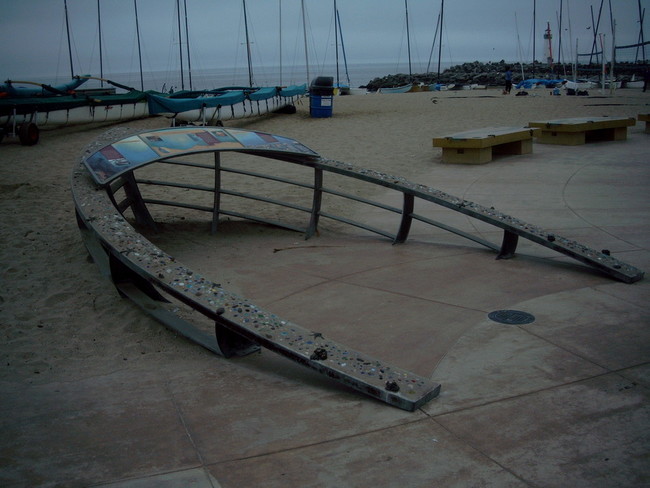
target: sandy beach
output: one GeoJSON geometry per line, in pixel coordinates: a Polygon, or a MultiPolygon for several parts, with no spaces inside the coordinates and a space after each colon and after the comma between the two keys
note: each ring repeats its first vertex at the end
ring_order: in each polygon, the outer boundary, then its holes
{"type": "MultiPolygon", "coordinates": [[[[188,216],[179,221],[175,209],[159,210],[169,233],[149,237],[163,249],[228,287],[313,330],[322,330],[338,340],[443,383],[443,394],[423,410],[410,415],[341,387],[268,352],[234,361],[217,357],[170,332],[120,296],[90,260],[79,235],[70,189],[71,172],[84,148],[110,127],[72,127],[42,132],[39,144],[29,148],[8,137],[0,145],[0,320],[2,327],[0,394],[0,485],[5,486],[222,486],[639,486],[650,482],[648,432],[650,291],[646,279],[633,285],[620,284],[525,243],[519,248],[527,257],[502,264],[472,244],[438,232],[415,232],[413,243],[395,247],[376,236],[325,222],[319,235],[305,242],[299,233],[228,220],[216,237],[206,232],[209,216],[188,216]],[[619,315],[626,328],[625,345],[613,348],[617,364],[596,360],[547,333],[531,331],[559,348],[564,371],[527,384],[527,372],[554,368],[555,355],[538,364],[520,336],[507,339],[523,378],[491,358],[475,378],[467,360],[480,361],[479,344],[494,345],[484,317],[488,311],[519,306],[552,295],[539,316],[558,314],[568,325],[606,305],[613,296],[630,307],[619,315]],[[579,412],[552,420],[546,439],[521,436],[508,438],[528,453],[517,461],[514,447],[502,457],[472,433],[499,421],[489,407],[505,397],[524,404],[527,395],[556,388],[582,388],[581,381],[604,377],[611,383],[594,387],[599,392],[620,387],[608,374],[634,385],[635,399],[619,406],[631,410],[610,429],[606,421],[590,424],[591,432],[573,431],[579,412]],[[401,292],[378,298],[375,292],[395,277],[388,265],[408,265],[401,292]],[[571,451],[562,443],[582,438],[599,443],[599,428],[609,442],[603,450],[571,451]],[[366,293],[348,275],[383,269],[366,293]],[[424,305],[414,299],[423,287],[450,291],[424,305]],[[418,263],[426,256],[444,263],[422,275],[418,263]],[[345,286],[318,289],[325,279],[345,286]],[[453,375],[465,371],[476,383],[453,375]],[[490,387],[476,387],[481,381],[495,381],[490,387]],[[595,460],[610,458],[611,467],[595,460]],[[603,478],[588,478],[595,469],[603,478]],[[621,371],[637,367],[628,377],[621,371]]],[[[293,115],[274,115],[225,124],[294,138],[323,156],[396,175],[490,206],[603,249],[643,270],[650,271],[650,167],[650,139],[640,122],[629,129],[629,140],[567,148],[536,144],[532,155],[502,157],[482,166],[442,164],[441,149],[432,147],[432,138],[470,129],[527,125],[529,121],[588,116],[635,117],[650,110],[650,94],[627,88],[611,96],[594,90],[589,97],[550,96],[547,90],[531,90],[528,97],[502,96],[500,90],[357,95],[335,98],[332,118],[311,119],[307,98],[293,115]],[[603,204],[584,207],[592,188],[603,204]],[[571,193],[573,183],[584,193],[571,193]]],[[[169,127],[169,120],[157,117],[122,124],[138,130],[169,127]]],[[[515,402],[508,411],[519,433],[529,428],[515,402]]],[[[498,232],[469,226],[499,241],[498,232]]],[[[606,343],[610,336],[599,326],[593,330],[606,343]]],[[[355,182],[343,182],[346,191],[355,191],[355,182]]]]}

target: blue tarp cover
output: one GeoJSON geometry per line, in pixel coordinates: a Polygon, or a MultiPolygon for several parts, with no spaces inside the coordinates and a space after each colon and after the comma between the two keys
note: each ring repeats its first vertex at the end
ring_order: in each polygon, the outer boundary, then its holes
{"type": "Polygon", "coordinates": [[[164,113],[171,113],[175,114],[207,107],[211,108],[223,106],[228,106],[243,102],[246,98],[245,92],[241,90],[234,91],[214,96],[205,96],[193,98],[172,98],[148,93],[147,96],[149,108],[149,113],[152,115],[164,113]]]}
{"type": "Polygon", "coordinates": [[[263,87],[265,88],[260,88],[248,94],[249,99],[255,101],[265,100],[271,98],[272,98],[278,94],[277,88],[273,87],[263,87]]]}
{"type": "Polygon", "coordinates": [[[555,79],[557,80],[539,79],[528,79],[520,82],[516,85],[516,89],[524,88],[527,89],[531,89],[535,85],[540,84],[547,88],[552,88],[556,85],[561,84],[563,80],[555,79]]]}
{"type": "Polygon", "coordinates": [[[292,97],[301,95],[305,95],[307,92],[307,84],[300,85],[293,85],[280,89],[280,96],[285,97],[292,97]]]}
{"type": "MultiPolygon", "coordinates": [[[[10,81],[0,84],[0,97],[14,98],[33,97],[50,97],[60,95],[58,92],[68,93],[68,92],[77,88],[87,81],[87,79],[82,77],[71,80],[70,82],[53,86],[45,84],[39,87],[35,86],[26,87],[16,86],[10,81]],[[44,86],[53,88],[53,90],[47,90],[44,86]]],[[[16,83],[20,85],[20,82],[14,82],[16,83]]]]}

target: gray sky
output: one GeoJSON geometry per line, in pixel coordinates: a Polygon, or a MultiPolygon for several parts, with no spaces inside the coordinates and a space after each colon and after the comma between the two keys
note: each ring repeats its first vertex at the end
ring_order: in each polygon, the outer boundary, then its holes
{"type": "MultiPolygon", "coordinates": [[[[532,61],[533,6],[536,2],[536,59],[543,60],[543,33],[549,21],[553,35],[553,49],[557,59],[560,0],[447,0],[445,4],[442,61],[457,63],[468,61],[532,61]]],[[[0,0],[0,79],[69,78],[70,72],[65,24],[64,0],[0,0]]],[[[405,5],[403,0],[337,0],[348,63],[406,61],[405,5]]],[[[241,0],[186,0],[192,68],[197,69],[246,65],[246,53],[241,0]]],[[[280,4],[282,8],[282,64],[288,66],[305,63],[300,0],[247,0],[253,64],[278,64],[280,59],[280,4]]],[[[144,71],[179,69],[179,52],[176,0],[137,0],[144,71]]],[[[102,29],[103,64],[105,73],[138,71],[137,41],[133,0],[100,0],[102,29]]],[[[67,0],[75,73],[99,75],[97,0],[67,0]]],[[[333,0],[305,0],[310,64],[334,63],[333,0]]],[[[562,50],[566,61],[572,59],[577,37],[580,52],[589,52],[593,41],[591,7],[597,17],[601,0],[563,0],[562,50]]],[[[441,4],[441,0],[408,0],[411,49],[415,72],[427,65],[441,4]]],[[[607,46],[611,46],[610,2],[616,23],[616,45],[634,44],[639,38],[638,0],[605,0],[598,32],[604,33],[607,46]]],[[[617,54],[621,60],[634,60],[635,49],[617,54]]],[[[642,8],[648,10],[644,24],[648,25],[650,0],[641,0],[642,8]]],[[[650,30],[645,29],[645,39],[650,41],[650,30]]],[[[433,57],[437,63],[437,46],[433,57]]],[[[650,57],[650,45],[645,51],[650,57]]]]}

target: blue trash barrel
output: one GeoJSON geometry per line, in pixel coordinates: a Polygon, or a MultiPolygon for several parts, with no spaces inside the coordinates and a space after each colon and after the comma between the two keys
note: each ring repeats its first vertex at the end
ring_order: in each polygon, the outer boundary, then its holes
{"type": "Polygon", "coordinates": [[[313,118],[326,118],[332,116],[334,93],[333,81],[333,77],[317,77],[310,83],[310,116],[313,118]]]}

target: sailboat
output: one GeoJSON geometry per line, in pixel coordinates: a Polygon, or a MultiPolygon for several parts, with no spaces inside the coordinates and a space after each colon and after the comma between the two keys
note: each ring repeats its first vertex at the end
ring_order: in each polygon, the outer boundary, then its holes
{"type": "Polygon", "coordinates": [[[114,90],[101,90],[109,94],[90,90],[86,92],[77,89],[92,77],[88,75],[75,77],[72,56],[67,1],[64,4],[70,61],[71,81],[60,85],[54,86],[26,81],[8,81],[0,86],[0,141],[7,135],[17,136],[21,144],[29,146],[38,143],[40,136],[40,128],[46,127],[53,128],[68,125],[113,122],[141,118],[149,115],[144,92],[120,85],[127,92],[115,95],[114,90]]]}
{"type": "Polygon", "coordinates": [[[272,112],[286,111],[290,113],[298,99],[307,93],[307,84],[284,87],[263,87],[259,88],[247,87],[225,87],[212,90],[179,92],[171,95],[158,94],[150,92],[146,94],[150,115],[162,115],[173,119],[174,124],[178,120],[188,123],[203,125],[218,125],[223,121],[257,116],[272,112]]]}
{"type": "Polygon", "coordinates": [[[405,19],[406,23],[407,43],[408,60],[409,70],[409,83],[404,85],[393,87],[383,87],[379,89],[379,93],[386,93],[390,94],[399,93],[406,93],[412,91],[420,91],[415,89],[414,85],[412,82],[412,65],[411,61],[410,38],[409,24],[408,9],[408,0],[404,0],[405,6],[405,19]]]}
{"type": "MultiPolygon", "coordinates": [[[[49,88],[41,88],[47,95],[36,95],[28,96],[24,95],[30,88],[14,87],[22,96],[12,96],[0,97],[0,127],[4,128],[5,133],[16,133],[21,131],[20,127],[31,124],[37,127],[21,130],[35,132],[39,126],[52,128],[67,125],[110,122],[146,117],[148,113],[146,102],[146,93],[133,89],[128,89],[126,93],[116,94],[97,94],[92,91],[86,92],[74,90],[51,92],[49,88]]],[[[68,85],[78,85],[94,77],[88,75],[77,77],[74,83],[68,85]]],[[[21,138],[21,142],[30,145],[28,140],[21,138]]],[[[20,83],[26,82],[13,82],[9,84],[20,83]]]]}
{"type": "Polygon", "coordinates": [[[171,118],[174,125],[178,121],[201,125],[217,125],[226,120],[239,119],[261,115],[271,112],[295,112],[295,102],[307,93],[307,84],[297,85],[286,87],[253,87],[254,83],[248,24],[248,13],[245,0],[242,1],[247,51],[248,77],[249,86],[243,87],[225,87],[208,90],[198,90],[182,91],[171,94],[147,93],[149,115],[161,115],[171,118]]]}
{"type": "Polygon", "coordinates": [[[350,80],[348,70],[346,54],[344,45],[339,12],[337,6],[337,0],[334,0],[334,22],[335,38],[336,60],[336,81],[334,84],[334,93],[340,95],[350,95],[350,80]],[[339,38],[340,38],[343,57],[347,82],[348,83],[341,83],[340,79],[339,64],[339,38]]]}

